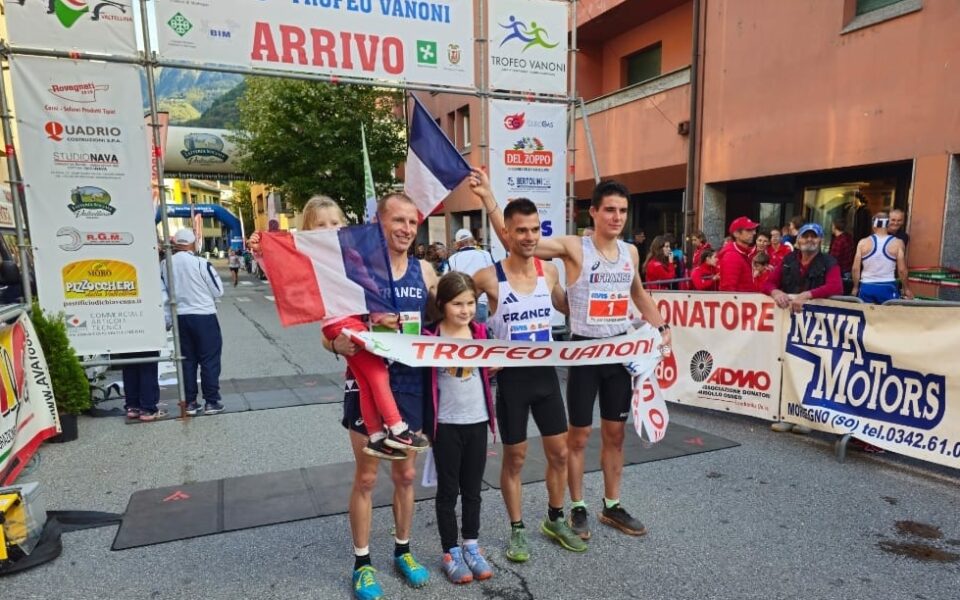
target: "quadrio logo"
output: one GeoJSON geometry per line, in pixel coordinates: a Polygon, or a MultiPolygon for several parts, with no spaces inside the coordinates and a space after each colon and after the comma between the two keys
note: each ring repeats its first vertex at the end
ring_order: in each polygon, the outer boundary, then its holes
{"type": "Polygon", "coordinates": [[[551,49],[557,46],[559,42],[549,43],[550,36],[546,29],[540,26],[534,21],[530,21],[529,24],[517,19],[514,15],[509,15],[507,24],[499,23],[500,27],[504,29],[508,32],[502,40],[499,47],[503,47],[507,43],[515,40],[523,44],[522,52],[536,46],[546,49],[551,49]]]}

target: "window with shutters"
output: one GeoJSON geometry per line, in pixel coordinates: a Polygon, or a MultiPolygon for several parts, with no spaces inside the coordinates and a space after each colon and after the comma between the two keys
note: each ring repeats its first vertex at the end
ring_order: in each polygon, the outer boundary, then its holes
{"type": "Polygon", "coordinates": [[[628,86],[655,78],[661,75],[662,61],[662,45],[658,43],[624,58],[624,86],[628,86]]]}

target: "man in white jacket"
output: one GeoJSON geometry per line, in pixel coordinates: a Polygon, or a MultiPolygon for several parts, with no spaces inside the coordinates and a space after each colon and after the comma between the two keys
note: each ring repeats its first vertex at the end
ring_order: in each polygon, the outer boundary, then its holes
{"type": "MultiPolygon", "coordinates": [[[[174,235],[174,253],[171,257],[177,306],[181,353],[183,357],[183,367],[186,410],[188,415],[195,416],[201,411],[197,399],[197,369],[199,365],[204,406],[203,413],[210,415],[220,413],[225,409],[220,401],[219,380],[221,368],[222,338],[218,319],[215,299],[221,297],[224,292],[222,281],[215,268],[206,260],[194,254],[196,237],[192,230],[183,228],[174,235]]],[[[165,293],[169,289],[166,279],[166,265],[160,265],[165,293]]],[[[169,304],[165,307],[169,313],[169,304]]]]}

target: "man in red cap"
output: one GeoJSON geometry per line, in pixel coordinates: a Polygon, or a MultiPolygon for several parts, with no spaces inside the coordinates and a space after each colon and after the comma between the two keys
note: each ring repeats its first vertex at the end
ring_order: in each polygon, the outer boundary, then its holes
{"type": "Polygon", "coordinates": [[[733,220],[728,230],[733,239],[719,251],[719,290],[727,292],[750,292],[757,291],[754,282],[750,255],[754,238],[758,224],[747,217],[742,216],[733,220]]]}

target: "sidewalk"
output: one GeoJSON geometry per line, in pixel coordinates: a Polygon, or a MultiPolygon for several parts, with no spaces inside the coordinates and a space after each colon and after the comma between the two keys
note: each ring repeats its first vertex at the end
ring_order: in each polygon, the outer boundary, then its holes
{"type": "MultiPolygon", "coordinates": [[[[844,465],[836,462],[826,439],[772,433],[760,421],[670,405],[674,421],[740,442],[737,448],[625,468],[621,499],[651,530],[645,538],[630,538],[595,523],[590,550],[582,556],[562,551],[536,532],[547,504],[543,484],[524,486],[524,504],[533,560],[517,566],[502,558],[509,530],[502,501],[496,489],[483,492],[481,540],[496,571],[492,581],[454,588],[438,572],[439,542],[431,501],[417,504],[412,550],[433,574],[429,587],[414,593],[399,580],[390,567],[390,510],[374,511],[372,553],[388,598],[629,598],[948,598],[956,594],[960,563],[916,560],[885,551],[878,544],[923,543],[945,553],[960,554],[960,494],[956,479],[930,475],[886,459],[853,454],[844,465]],[[897,533],[897,521],[912,521],[941,528],[943,539],[925,540],[897,533]]],[[[39,462],[20,481],[41,481],[46,508],[123,511],[132,492],[149,488],[350,461],[348,438],[340,425],[340,403],[302,405],[151,424],[125,425],[122,418],[81,418],[79,441],[42,447],[39,462]]],[[[63,555],[54,562],[2,581],[5,596],[13,598],[348,598],[352,545],[345,516],[333,516],[228,533],[111,553],[116,527],[65,534],[63,555]]],[[[603,491],[599,472],[585,476],[588,506],[597,511],[603,491]]],[[[257,391],[292,395],[286,386],[257,391]]],[[[238,380],[233,386],[266,386],[238,380]]]]}

